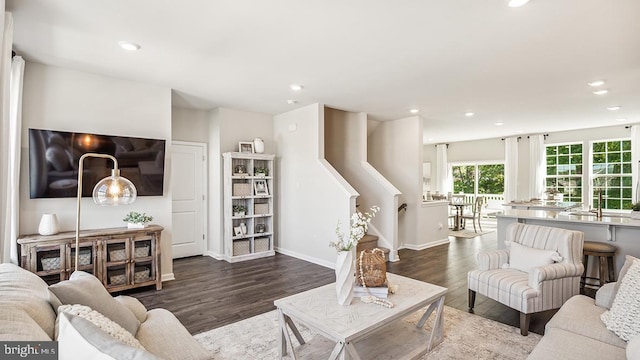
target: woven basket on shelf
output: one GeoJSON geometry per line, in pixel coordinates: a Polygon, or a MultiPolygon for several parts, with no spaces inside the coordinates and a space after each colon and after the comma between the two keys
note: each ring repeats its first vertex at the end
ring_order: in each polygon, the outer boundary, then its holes
{"type": "Polygon", "coordinates": [[[384,253],[381,249],[376,248],[372,250],[364,250],[358,254],[356,262],[356,282],[360,285],[365,285],[368,287],[378,287],[386,285],[386,263],[384,253]]]}

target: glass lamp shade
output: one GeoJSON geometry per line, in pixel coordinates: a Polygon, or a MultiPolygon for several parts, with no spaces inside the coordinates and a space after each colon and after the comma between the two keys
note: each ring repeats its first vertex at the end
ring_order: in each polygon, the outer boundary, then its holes
{"type": "Polygon", "coordinates": [[[137,196],[137,191],[133,183],[129,180],[119,175],[119,170],[112,170],[112,175],[101,180],[97,183],[93,190],[93,199],[96,204],[101,205],[115,205],[130,204],[134,202],[137,196]]]}

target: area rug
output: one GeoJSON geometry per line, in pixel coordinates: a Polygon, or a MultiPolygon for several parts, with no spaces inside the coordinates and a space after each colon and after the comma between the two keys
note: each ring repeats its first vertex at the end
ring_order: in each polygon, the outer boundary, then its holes
{"type": "MultiPolygon", "coordinates": [[[[431,352],[420,358],[423,359],[525,359],[542,337],[530,332],[528,336],[521,336],[518,328],[493,321],[449,307],[445,306],[444,310],[445,322],[445,340],[431,352]]],[[[219,328],[195,335],[196,340],[204,346],[211,354],[213,359],[253,359],[257,360],[278,358],[278,328],[277,315],[275,311],[266,313],[219,328]]],[[[301,324],[296,324],[304,339],[308,341],[315,336],[319,336],[301,324]]],[[[403,321],[416,324],[423,312],[422,310],[407,317],[403,321]]],[[[433,315],[424,328],[431,328],[433,315]]],[[[295,339],[292,335],[293,342],[297,344],[295,339]]]]}

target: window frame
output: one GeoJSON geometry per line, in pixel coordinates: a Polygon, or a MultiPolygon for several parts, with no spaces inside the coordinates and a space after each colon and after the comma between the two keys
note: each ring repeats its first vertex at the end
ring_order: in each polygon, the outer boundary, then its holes
{"type": "MultiPolygon", "coordinates": [[[[620,137],[616,138],[613,138],[590,140],[588,148],[589,152],[588,165],[589,169],[588,176],[589,191],[587,199],[589,206],[595,208],[595,204],[596,196],[594,196],[595,187],[593,183],[596,177],[609,177],[609,174],[595,176],[593,171],[594,157],[593,144],[605,142],[603,143],[629,141],[631,147],[629,151],[632,157],[628,163],[630,164],[630,172],[625,174],[622,170],[619,177],[628,176],[631,178],[631,184],[629,187],[631,191],[630,203],[633,204],[634,198],[633,190],[635,181],[633,167],[633,148],[634,144],[631,137],[620,137]]],[[[626,209],[622,203],[621,205],[621,209],[616,209],[602,208],[609,212],[626,212],[630,209],[626,209]]],[[[627,187],[620,184],[621,195],[617,198],[623,201],[627,198],[622,197],[622,190],[627,187]]],[[[605,168],[609,163],[608,158],[605,163],[605,168]]],[[[621,157],[624,150],[620,149],[621,157]]],[[[620,163],[622,165],[626,163],[621,160],[620,163]]],[[[607,150],[604,154],[608,154],[607,150]]],[[[611,177],[616,175],[610,175],[611,177]]]]}
{"type": "MultiPolygon", "coordinates": [[[[590,186],[585,187],[585,181],[587,181],[588,177],[586,179],[585,168],[585,141],[568,141],[570,142],[548,143],[544,144],[545,169],[544,178],[544,188],[546,192],[547,188],[547,178],[554,178],[557,180],[559,178],[579,178],[581,182],[581,194],[579,202],[584,203],[585,197],[586,192],[589,191],[590,186]],[[582,167],[582,173],[578,175],[557,175],[557,170],[555,175],[551,176],[547,174],[548,167],[547,160],[547,148],[550,147],[572,146],[573,145],[580,145],[582,151],[581,152],[582,160],[580,164],[582,167]]],[[[556,180],[556,189],[558,188],[556,180]]],[[[554,166],[558,166],[557,162],[554,166]]],[[[573,154],[569,154],[570,157],[573,154]]]]}

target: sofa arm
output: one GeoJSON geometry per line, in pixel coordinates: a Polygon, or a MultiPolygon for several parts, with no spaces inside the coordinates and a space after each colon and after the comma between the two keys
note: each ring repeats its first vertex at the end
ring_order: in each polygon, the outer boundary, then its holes
{"type": "Polygon", "coordinates": [[[637,335],[629,341],[627,345],[626,352],[627,359],[640,359],[640,335],[637,335]]]}
{"type": "Polygon", "coordinates": [[[528,285],[539,291],[541,282],[564,278],[571,277],[581,276],[584,270],[584,266],[582,264],[566,263],[556,263],[552,264],[532,268],[529,273],[529,278],[528,285]]]}
{"type": "Polygon", "coordinates": [[[500,250],[484,251],[477,253],[477,259],[479,267],[479,270],[489,270],[498,269],[502,268],[502,265],[509,262],[509,250],[505,249],[498,249],[500,250]]]}
{"type": "Polygon", "coordinates": [[[147,316],[147,309],[138,299],[128,296],[121,295],[114,298],[132,312],[140,323],[146,322],[147,316]]]}
{"type": "Polygon", "coordinates": [[[616,283],[613,282],[605,284],[597,290],[595,300],[595,305],[608,309],[610,309],[613,302],[613,299],[615,296],[614,292],[616,283]]]}

